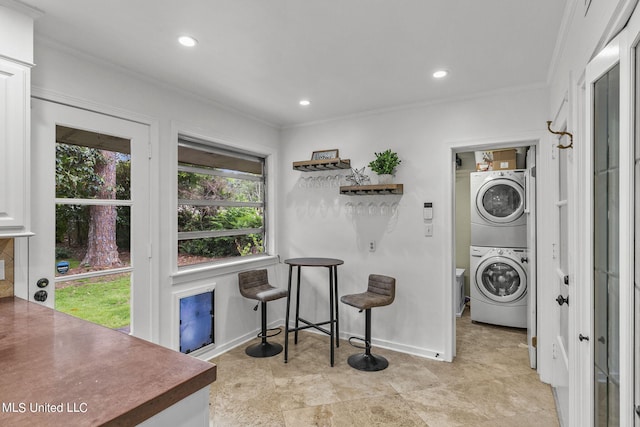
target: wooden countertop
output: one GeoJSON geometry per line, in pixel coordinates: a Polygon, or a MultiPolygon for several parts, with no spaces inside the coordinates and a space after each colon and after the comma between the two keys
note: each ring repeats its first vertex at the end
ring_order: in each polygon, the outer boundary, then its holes
{"type": "Polygon", "coordinates": [[[216,380],[216,366],[134,337],[102,327],[15,297],[0,298],[0,425],[22,425],[37,426],[134,425],[147,419],[216,380]]]}

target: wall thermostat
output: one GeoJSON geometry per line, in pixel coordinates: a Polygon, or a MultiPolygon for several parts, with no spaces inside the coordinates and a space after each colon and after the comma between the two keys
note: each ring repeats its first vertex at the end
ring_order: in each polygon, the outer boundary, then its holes
{"type": "Polygon", "coordinates": [[[431,202],[426,202],[424,203],[423,212],[423,216],[424,220],[432,220],[433,218],[433,203],[431,202]]]}

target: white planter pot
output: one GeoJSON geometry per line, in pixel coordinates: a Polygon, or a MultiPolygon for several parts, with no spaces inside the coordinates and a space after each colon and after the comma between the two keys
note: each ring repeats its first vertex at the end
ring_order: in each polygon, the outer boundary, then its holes
{"type": "Polygon", "coordinates": [[[382,184],[380,185],[387,184],[392,184],[394,176],[391,174],[380,174],[377,176],[378,180],[378,184],[382,184]]]}

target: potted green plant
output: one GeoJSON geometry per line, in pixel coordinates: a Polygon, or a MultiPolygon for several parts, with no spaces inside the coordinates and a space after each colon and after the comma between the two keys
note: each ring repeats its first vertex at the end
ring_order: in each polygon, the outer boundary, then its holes
{"type": "Polygon", "coordinates": [[[392,182],[394,173],[396,168],[401,162],[396,152],[387,149],[386,151],[379,153],[375,153],[376,159],[370,162],[369,165],[370,169],[378,174],[378,184],[388,184],[392,182]]]}

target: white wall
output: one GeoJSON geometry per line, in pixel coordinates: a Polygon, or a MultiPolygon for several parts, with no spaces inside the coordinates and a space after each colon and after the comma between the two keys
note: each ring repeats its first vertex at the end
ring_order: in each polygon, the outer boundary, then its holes
{"type": "MultiPolygon", "coordinates": [[[[468,99],[383,112],[287,129],[282,134],[281,214],[283,227],[279,229],[281,254],[284,258],[302,256],[329,256],[343,259],[346,263],[339,268],[340,294],[363,291],[369,273],[387,274],[397,278],[397,296],[393,305],[373,310],[373,337],[379,344],[431,357],[437,354],[446,359],[453,357],[446,347],[451,323],[450,293],[454,274],[446,260],[453,259],[451,226],[453,219],[451,192],[454,188],[451,148],[517,140],[521,135],[542,134],[545,124],[548,101],[545,89],[529,88],[468,99]],[[374,158],[374,152],[390,148],[398,152],[402,162],[397,171],[396,182],[404,184],[404,196],[343,196],[335,189],[301,189],[298,183],[307,174],[290,169],[293,161],[309,159],[313,150],[339,148],[341,157],[351,159],[352,166],[360,168],[374,158]],[[345,203],[390,203],[399,201],[397,217],[348,217],[345,212],[345,203]],[[434,237],[424,237],[422,211],[423,203],[429,201],[434,205],[434,237]],[[368,240],[376,240],[377,249],[373,254],[368,251],[368,240]]],[[[344,334],[363,334],[363,315],[343,305],[341,313],[341,328],[344,334]]],[[[322,318],[324,306],[304,300],[302,308],[322,318]]],[[[323,278],[315,273],[314,292],[327,294],[323,278]]]]}
{"type": "MultiPolygon", "coordinates": [[[[103,111],[150,124],[152,137],[151,212],[153,258],[151,268],[152,283],[158,294],[150,295],[155,312],[151,313],[153,329],[151,340],[174,349],[176,331],[173,292],[216,283],[216,342],[220,347],[252,335],[260,324],[259,314],[251,310],[253,304],[239,295],[235,271],[226,271],[222,274],[213,272],[189,276],[171,277],[175,271],[174,254],[176,221],[175,217],[177,160],[176,133],[184,131],[258,152],[271,155],[270,161],[277,166],[279,129],[220,107],[213,102],[200,99],[151,82],[123,70],[36,39],[35,54],[36,66],[33,70],[32,81],[35,94],[103,111]]],[[[278,274],[277,269],[270,267],[272,274],[278,274]]],[[[276,304],[273,309],[278,315],[276,304]]],[[[190,78],[186,71],[184,78],[190,78]]]]}

